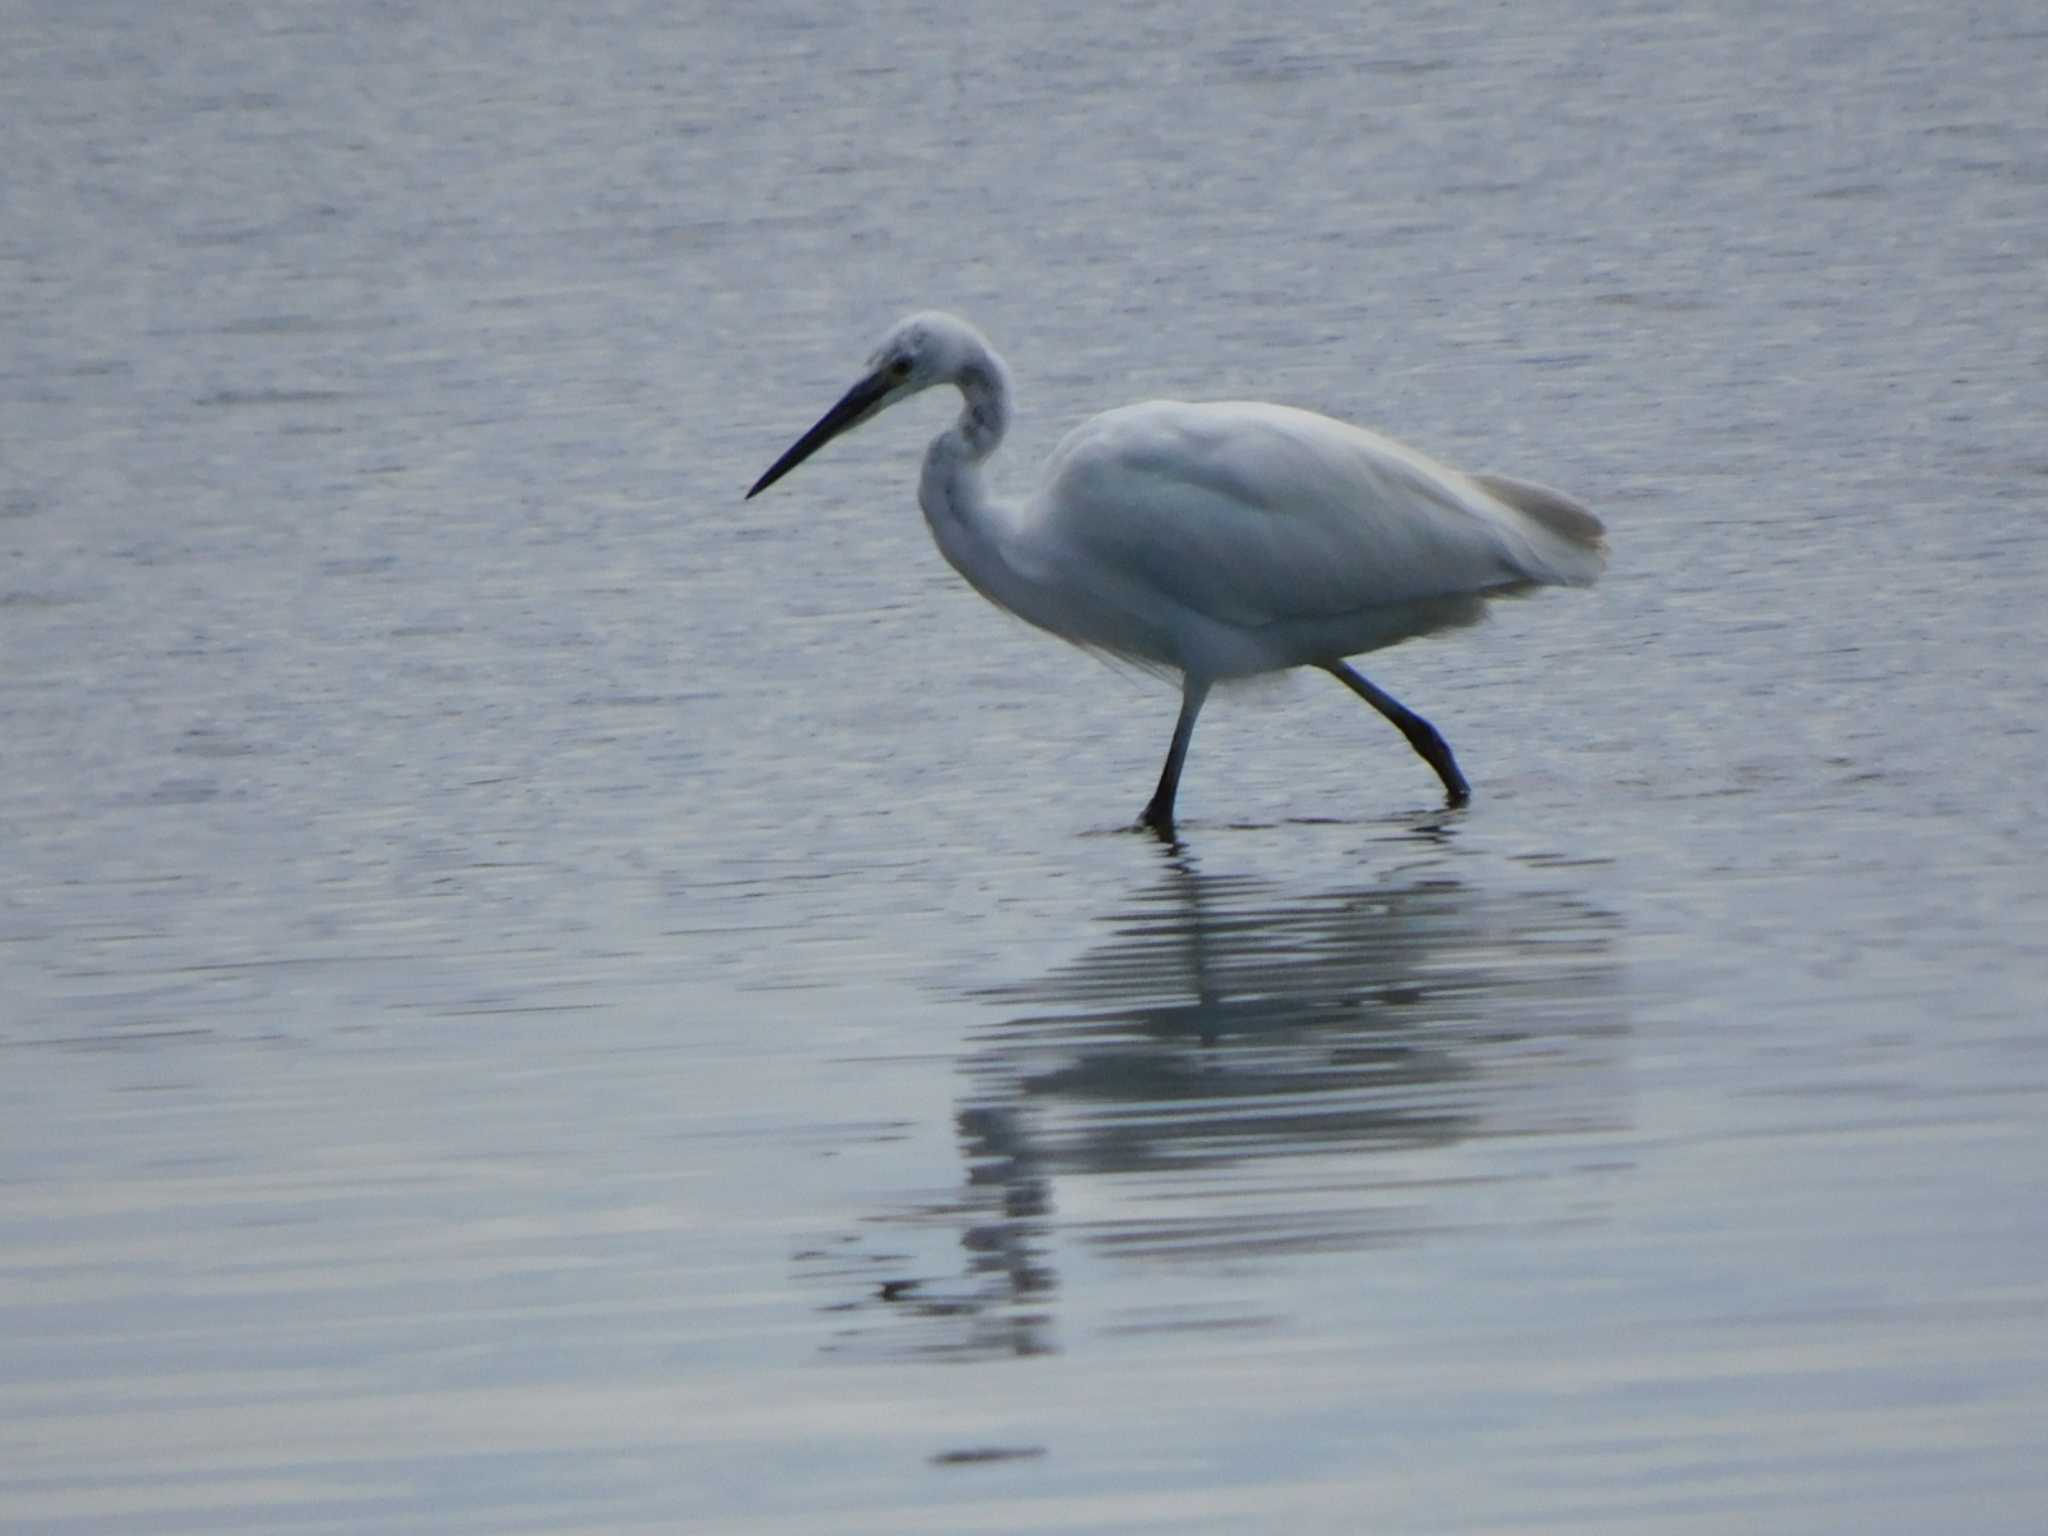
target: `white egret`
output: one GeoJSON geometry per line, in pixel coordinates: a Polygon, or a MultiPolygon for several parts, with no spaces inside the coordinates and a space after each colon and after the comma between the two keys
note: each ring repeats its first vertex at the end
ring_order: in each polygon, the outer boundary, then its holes
{"type": "Polygon", "coordinates": [[[1080,425],[1054,449],[1039,491],[1019,507],[996,503],[986,494],[980,466],[1001,443],[1013,411],[1008,369],[976,329],[952,315],[928,311],[899,321],[869,358],[866,374],[758,480],[747,497],[761,493],[828,442],[904,398],[943,383],[959,388],[962,413],[926,450],[918,500],[941,554],[982,595],[1034,625],[1088,649],[1182,676],[1181,708],[1160,779],[1140,821],[1170,838],[1177,786],[1197,716],[1214,683],[1311,664],[1333,674],[1394,724],[1439,776],[1452,806],[1471,794],[1448,746],[1434,727],[1358,674],[1344,658],[1478,620],[1488,599],[1542,585],[1590,585],[1605,564],[1604,525],[1581,505],[1555,490],[1503,476],[1458,472],[1390,439],[1316,413],[1266,403],[1151,401],[1105,412],[1080,425]]]}

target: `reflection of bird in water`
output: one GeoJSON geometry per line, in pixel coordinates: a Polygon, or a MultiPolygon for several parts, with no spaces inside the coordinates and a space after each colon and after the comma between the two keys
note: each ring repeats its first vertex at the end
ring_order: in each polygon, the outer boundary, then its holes
{"type": "Polygon", "coordinates": [[[1082,424],[1055,449],[1041,490],[1021,507],[996,504],[984,490],[980,467],[1002,442],[1012,413],[1008,370],[979,332],[955,317],[933,311],[902,320],[874,352],[865,375],[755,483],[748,497],[763,491],[831,440],[928,387],[953,384],[964,398],[960,419],[929,445],[918,499],[944,557],[989,601],[1072,643],[1182,676],[1182,705],[1168,754],[1142,823],[1170,838],[1178,783],[1197,717],[1216,682],[1311,665],[1331,673],[1397,727],[1438,775],[1453,806],[1470,796],[1450,749],[1435,728],[1352,669],[1345,658],[1478,621],[1488,599],[1548,585],[1591,584],[1607,558],[1602,523],[1568,496],[1522,480],[1462,473],[1384,437],[1316,413],[1261,403],[1153,401],[1103,413],[1082,424]]]}
{"type": "Polygon", "coordinates": [[[963,1281],[920,1279],[895,1299],[928,1321],[946,1321],[941,1348],[1008,1352],[1049,1348],[1054,1229],[1125,1259],[1247,1258],[1409,1240],[1441,1223],[1443,1151],[1482,1138],[1610,1128],[1616,1119],[1613,1050],[1623,1026],[1609,916],[1558,893],[1482,894],[1440,874],[1298,900],[1255,878],[1205,877],[1177,859],[1156,888],[1107,922],[1113,936],[1042,980],[976,995],[1017,1011],[977,1031],[965,1067],[970,1087],[956,1119],[969,1177],[961,1195],[882,1221],[887,1230],[953,1232],[970,1255],[963,1281]],[[1055,1194],[1061,1181],[1090,1177],[1087,1223],[1056,1221],[1055,1194]]]}
{"type": "Polygon", "coordinates": [[[1304,903],[1263,906],[1271,891],[1252,879],[1209,878],[1177,866],[1161,890],[1117,922],[1117,935],[1066,970],[1010,993],[1031,1009],[990,1029],[970,1069],[1000,1096],[1018,1095],[1046,1110],[1037,1134],[1060,1166],[1112,1173],[1153,1165],[1183,1169],[1318,1148],[1422,1146],[1512,1126],[1505,1117],[1554,1113],[1527,1098],[1534,1081],[1514,1046],[1559,1030],[1566,1038],[1599,1040],[1612,1032],[1605,918],[1563,898],[1484,899],[1446,878],[1339,893],[1304,903]]]}

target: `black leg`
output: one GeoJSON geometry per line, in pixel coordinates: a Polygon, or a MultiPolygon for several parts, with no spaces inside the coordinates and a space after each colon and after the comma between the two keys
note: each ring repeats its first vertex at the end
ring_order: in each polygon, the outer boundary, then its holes
{"type": "Polygon", "coordinates": [[[1449,746],[1431,724],[1379,689],[1342,660],[1322,664],[1324,668],[1370,704],[1401,731],[1414,749],[1436,772],[1444,785],[1450,806],[1464,805],[1470,798],[1470,788],[1458,768],[1449,746]]]}
{"type": "Polygon", "coordinates": [[[1182,704],[1170,747],[1155,793],[1141,815],[1140,824],[1150,828],[1162,838],[1172,839],[1174,826],[1173,811],[1179,779],[1196,720],[1211,685],[1208,680],[1184,675],[1182,704]]]}

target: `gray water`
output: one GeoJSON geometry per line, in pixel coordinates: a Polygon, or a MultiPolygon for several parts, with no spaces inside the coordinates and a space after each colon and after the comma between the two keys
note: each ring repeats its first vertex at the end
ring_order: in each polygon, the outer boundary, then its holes
{"type": "Polygon", "coordinates": [[[141,5],[14,2],[0,10],[0,1379],[0,1528],[40,1532],[2038,1531],[2048,1516],[2048,1072],[2043,590],[2048,590],[2048,27],[2034,3],[1191,9],[1170,7],[141,5]],[[1217,695],[1194,742],[1177,851],[1124,830],[1152,785],[1176,701],[996,614],[943,567],[913,506],[916,457],[948,406],[904,407],[745,505],[742,490],[842,389],[899,312],[937,304],[972,316],[1015,368],[1021,419],[998,463],[1010,489],[1086,413],[1147,395],[1277,398],[1372,424],[1452,460],[1567,486],[1609,520],[1615,562],[1601,587],[1501,606],[1490,625],[1369,658],[1369,673],[1444,729],[1477,789],[1458,814],[1394,732],[1320,676],[1217,695]]]}

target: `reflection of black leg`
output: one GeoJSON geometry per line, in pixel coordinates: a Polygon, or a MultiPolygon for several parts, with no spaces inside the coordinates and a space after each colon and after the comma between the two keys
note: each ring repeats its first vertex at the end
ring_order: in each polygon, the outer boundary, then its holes
{"type": "Polygon", "coordinates": [[[1449,746],[1431,724],[1376,687],[1346,663],[1340,660],[1321,665],[1398,727],[1417,753],[1436,771],[1446,790],[1449,805],[1464,805],[1470,798],[1470,788],[1458,768],[1449,746]]]}
{"type": "Polygon", "coordinates": [[[1174,828],[1173,811],[1181,771],[1196,720],[1211,685],[1209,681],[1190,675],[1184,676],[1182,705],[1171,744],[1155,793],[1141,815],[1140,822],[1163,838],[1171,840],[1174,828]]]}

